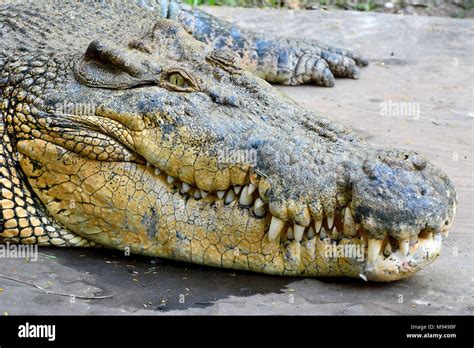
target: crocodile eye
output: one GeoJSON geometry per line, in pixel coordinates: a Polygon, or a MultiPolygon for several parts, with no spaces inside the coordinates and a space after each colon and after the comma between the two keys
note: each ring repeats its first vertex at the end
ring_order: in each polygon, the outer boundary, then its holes
{"type": "Polygon", "coordinates": [[[194,78],[188,73],[186,71],[176,70],[168,71],[165,75],[163,80],[162,78],[162,86],[172,90],[184,92],[190,92],[199,90],[198,85],[194,78]]]}
{"type": "Polygon", "coordinates": [[[180,74],[176,73],[174,73],[169,76],[169,82],[174,85],[181,87],[185,87],[186,82],[184,78],[180,74]]]}

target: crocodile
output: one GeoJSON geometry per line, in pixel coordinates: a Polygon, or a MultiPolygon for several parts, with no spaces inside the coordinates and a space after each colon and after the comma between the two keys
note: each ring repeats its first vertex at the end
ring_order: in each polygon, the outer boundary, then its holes
{"type": "Polygon", "coordinates": [[[310,84],[333,86],[335,77],[357,78],[368,60],[350,51],[299,38],[271,38],[243,29],[194,8],[171,1],[100,2],[96,1],[45,1],[13,2],[0,6],[0,190],[1,194],[0,242],[46,246],[112,248],[128,253],[268,274],[312,277],[323,276],[353,277],[371,281],[391,281],[409,277],[436,259],[454,218],[457,201],[455,188],[445,173],[415,151],[374,147],[352,130],[313,111],[306,110],[274,87],[269,82],[291,85],[310,84]]]}

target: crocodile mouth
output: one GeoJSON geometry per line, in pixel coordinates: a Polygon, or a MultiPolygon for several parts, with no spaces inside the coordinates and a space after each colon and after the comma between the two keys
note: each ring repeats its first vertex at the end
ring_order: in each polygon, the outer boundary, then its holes
{"type": "MultiPolygon", "coordinates": [[[[177,215],[184,215],[188,208],[196,214],[198,220],[208,216],[214,216],[203,223],[203,228],[213,233],[217,228],[221,234],[231,234],[243,224],[245,228],[234,232],[242,239],[254,239],[258,245],[242,251],[248,255],[261,253],[253,266],[247,261],[248,265],[237,264],[233,261],[198,261],[208,265],[242,269],[249,269],[272,274],[315,276],[349,276],[375,281],[390,281],[409,277],[432,262],[440,253],[443,237],[447,236],[454,214],[438,229],[424,229],[409,237],[397,239],[387,231],[382,238],[374,238],[374,234],[364,228],[351,202],[330,210],[321,210],[315,215],[312,210],[309,219],[285,218],[276,212],[267,194],[270,187],[268,178],[257,169],[251,166],[241,171],[239,178],[240,185],[229,184],[220,190],[205,190],[168,173],[165,169],[140,151],[136,150],[112,129],[98,129],[97,116],[83,117],[62,115],[63,130],[59,138],[52,137],[50,131],[43,131],[36,140],[27,139],[20,141],[18,145],[22,167],[30,180],[33,188],[52,215],[69,229],[98,244],[119,248],[132,242],[138,245],[133,252],[190,261],[190,256],[179,254],[187,250],[176,242],[173,251],[149,245],[156,243],[154,231],[150,231],[150,227],[156,230],[162,228],[181,241],[183,230],[196,223],[177,215]],[[153,217],[139,218],[139,223],[144,230],[144,237],[137,237],[130,224],[127,204],[117,208],[124,201],[111,198],[114,189],[119,190],[118,185],[112,184],[110,189],[102,191],[108,183],[103,176],[96,180],[90,180],[99,166],[103,172],[111,171],[123,176],[128,172],[136,174],[136,181],[142,181],[141,186],[154,187],[171,202],[171,208],[164,207],[158,196],[147,205],[141,201],[136,204],[135,215],[139,215],[151,206],[151,212],[158,214],[161,210],[174,209],[172,219],[181,219],[181,231],[173,220],[160,227],[153,217]],[[116,237],[116,225],[106,227],[103,221],[87,226],[70,217],[76,215],[88,223],[96,221],[89,217],[94,214],[104,215],[104,212],[85,208],[82,216],[74,209],[69,209],[71,200],[90,204],[91,199],[83,196],[87,191],[96,204],[110,210],[117,209],[110,219],[119,220],[118,215],[123,214],[124,237],[116,237]],[[45,162],[45,166],[57,166],[58,160],[70,163],[69,171],[76,171],[74,185],[83,187],[74,191],[62,181],[54,184],[61,177],[54,173],[42,179],[37,170],[38,162],[45,162]],[[91,141],[94,145],[88,150],[83,146],[77,147],[77,127],[97,132],[91,141]],[[108,147],[112,148],[107,158],[100,157],[108,147]],[[65,120],[76,126],[65,127],[65,120]],[[46,196],[43,181],[48,183],[46,196]],[[101,137],[109,147],[100,144],[101,137]],[[243,217],[247,219],[242,223],[237,221],[243,217]],[[266,262],[280,265],[265,265],[266,262]]],[[[230,242],[220,244],[222,255],[227,251],[235,251],[237,244],[229,237],[230,242]]],[[[45,128],[54,129],[55,124],[48,124],[45,128]]],[[[169,242],[168,236],[162,244],[169,242]]],[[[109,181],[115,180],[113,174],[109,181]]]]}
{"type": "Polygon", "coordinates": [[[271,213],[268,202],[263,201],[264,196],[260,193],[258,183],[261,176],[250,169],[249,176],[253,182],[248,181],[245,185],[230,185],[228,189],[211,192],[202,190],[165,173],[148,162],[145,169],[151,171],[161,182],[165,182],[172,188],[173,192],[182,196],[184,200],[205,200],[211,205],[218,202],[231,208],[236,207],[247,212],[253,219],[260,219],[265,221],[265,238],[285,249],[285,257],[288,261],[300,258],[302,253],[308,254],[313,261],[317,256],[318,252],[330,262],[338,263],[342,260],[352,259],[353,264],[358,263],[359,275],[363,280],[380,281],[391,281],[409,277],[432,262],[440,255],[443,239],[447,237],[452,220],[441,228],[437,230],[424,229],[416,235],[407,238],[397,239],[387,234],[384,239],[378,239],[370,238],[368,231],[364,230],[354,219],[354,210],[351,204],[347,206],[336,208],[331,216],[325,213],[317,218],[311,217],[309,225],[305,226],[282,220],[271,213]]]}

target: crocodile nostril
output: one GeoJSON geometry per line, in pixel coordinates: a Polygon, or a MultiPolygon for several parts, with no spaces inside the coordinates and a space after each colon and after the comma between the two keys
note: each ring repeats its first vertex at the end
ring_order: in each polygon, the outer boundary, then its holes
{"type": "Polygon", "coordinates": [[[412,157],[412,164],[414,168],[418,170],[422,170],[425,169],[426,165],[427,164],[425,159],[419,156],[416,155],[412,157]]]}

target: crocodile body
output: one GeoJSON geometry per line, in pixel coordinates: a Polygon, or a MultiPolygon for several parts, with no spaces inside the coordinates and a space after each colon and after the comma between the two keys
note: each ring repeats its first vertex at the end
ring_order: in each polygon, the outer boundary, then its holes
{"type": "Polygon", "coordinates": [[[6,243],[93,247],[98,245],[134,253],[214,266],[282,275],[361,277],[368,280],[389,281],[410,276],[438,257],[443,239],[453,221],[456,202],[455,189],[444,173],[415,152],[374,148],[346,127],[300,107],[264,81],[294,85],[305,83],[333,86],[334,76],[357,78],[365,60],[352,52],[301,39],[265,38],[178,3],[80,2],[45,2],[15,3],[0,6],[0,181],[1,196],[0,241],[6,243]]]}

